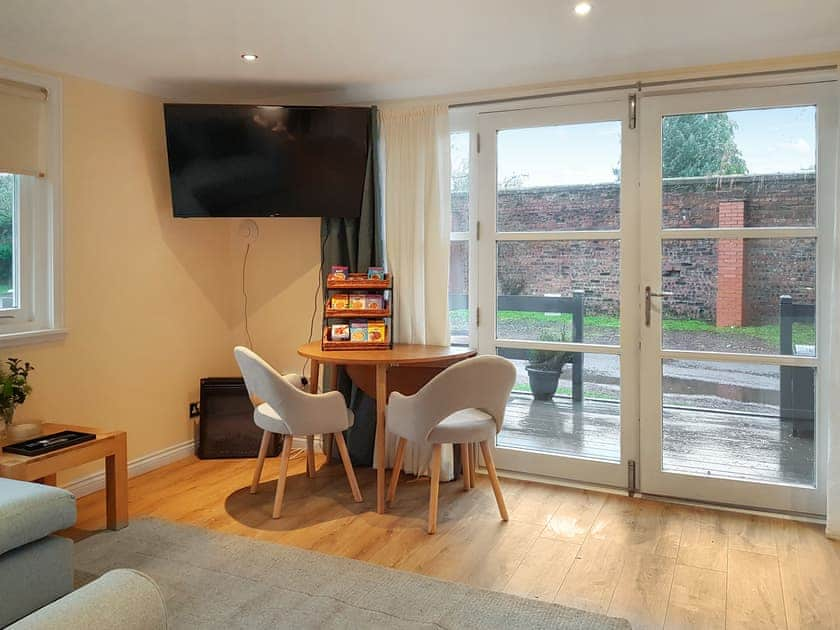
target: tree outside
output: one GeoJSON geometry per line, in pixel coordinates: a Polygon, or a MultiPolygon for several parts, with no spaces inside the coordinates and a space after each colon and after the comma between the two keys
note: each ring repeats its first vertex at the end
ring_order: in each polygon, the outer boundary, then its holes
{"type": "Polygon", "coordinates": [[[734,133],[738,125],[725,113],[706,113],[700,114],[669,116],[664,118],[662,132],[662,161],[664,178],[695,177],[744,174],[748,173],[747,165],[736,142],[734,133]]]}
{"type": "Polygon", "coordinates": [[[450,184],[451,184],[451,192],[456,193],[469,192],[470,186],[469,164],[467,160],[461,158],[457,163],[453,163],[452,168],[450,184]]]}
{"type": "Polygon", "coordinates": [[[14,176],[10,174],[0,173],[0,295],[8,290],[12,283],[13,240],[14,182],[14,176]]]}

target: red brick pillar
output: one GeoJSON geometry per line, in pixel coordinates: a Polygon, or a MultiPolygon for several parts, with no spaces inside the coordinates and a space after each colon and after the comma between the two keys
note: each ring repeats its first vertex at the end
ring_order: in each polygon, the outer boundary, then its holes
{"type": "MultiPolygon", "coordinates": [[[[718,265],[718,281],[716,307],[716,323],[717,327],[740,326],[744,325],[744,307],[743,300],[744,278],[744,239],[720,239],[718,243],[717,261],[718,265]]],[[[719,202],[719,228],[725,228],[744,227],[744,200],[723,202],[719,202]]]]}

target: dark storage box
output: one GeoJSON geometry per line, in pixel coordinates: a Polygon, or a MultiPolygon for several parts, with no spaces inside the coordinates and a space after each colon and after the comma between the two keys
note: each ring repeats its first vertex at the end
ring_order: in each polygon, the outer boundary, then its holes
{"type": "MultiPolygon", "coordinates": [[[[253,406],[242,378],[203,378],[200,383],[200,419],[197,427],[196,444],[196,455],[202,459],[227,458],[248,458],[257,457],[262,436],[262,430],[253,422],[253,406]]],[[[273,436],[269,447],[268,456],[273,457],[278,455],[282,444],[273,436]]]]}

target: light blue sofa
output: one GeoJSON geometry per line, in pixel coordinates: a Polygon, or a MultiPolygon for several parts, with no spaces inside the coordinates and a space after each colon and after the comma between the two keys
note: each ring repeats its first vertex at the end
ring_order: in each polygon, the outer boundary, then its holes
{"type": "Polygon", "coordinates": [[[71,540],[51,535],[56,531],[73,526],[76,520],[75,496],[65,490],[45,485],[0,478],[0,628],[5,626],[58,599],[73,589],[73,545],[71,540]]]}
{"type": "Polygon", "coordinates": [[[114,630],[166,630],[168,623],[164,598],[158,586],[150,577],[131,569],[116,569],[17,622],[10,626],[8,630],[114,630]]]}

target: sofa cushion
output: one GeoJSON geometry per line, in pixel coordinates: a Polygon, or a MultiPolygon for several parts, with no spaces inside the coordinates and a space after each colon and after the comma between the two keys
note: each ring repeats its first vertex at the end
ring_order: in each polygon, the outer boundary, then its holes
{"type": "MultiPolygon", "coordinates": [[[[116,627],[125,630],[165,630],[168,626],[164,597],[158,585],[147,575],[130,569],[115,569],[70,594],[12,625],[8,630],[111,630],[116,627]]],[[[183,625],[190,626],[189,620],[183,619],[183,625]]]]}
{"type": "Polygon", "coordinates": [[[0,628],[37,610],[70,592],[73,587],[73,559],[74,545],[70,539],[57,536],[48,536],[0,555],[0,624],[0,628]]]}
{"type": "Polygon", "coordinates": [[[76,518],[76,505],[75,498],[69,491],[42,484],[25,482],[0,478],[0,555],[8,551],[45,537],[57,531],[74,525],[76,518]]]}

